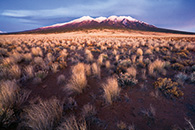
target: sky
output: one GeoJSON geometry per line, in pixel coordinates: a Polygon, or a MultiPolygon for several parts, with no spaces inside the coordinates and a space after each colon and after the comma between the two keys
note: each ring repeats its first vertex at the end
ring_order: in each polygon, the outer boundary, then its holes
{"type": "Polygon", "coordinates": [[[112,15],[123,16],[130,16],[134,18],[156,26],[158,27],[179,30],[186,31],[195,32],[195,0],[0,0],[0,31],[7,32],[14,32],[34,29],[58,23],[64,23],[83,16],[90,16],[94,18],[101,16],[108,17],[112,15]]]}

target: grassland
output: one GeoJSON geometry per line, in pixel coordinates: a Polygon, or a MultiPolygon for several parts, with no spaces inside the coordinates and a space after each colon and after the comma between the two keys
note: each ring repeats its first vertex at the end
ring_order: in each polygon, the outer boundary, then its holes
{"type": "Polygon", "coordinates": [[[195,35],[184,35],[137,31],[133,32],[127,32],[123,30],[90,30],[56,34],[30,34],[8,35],[0,35],[0,129],[5,130],[13,129],[26,130],[128,130],[194,130],[195,114],[195,35]]]}

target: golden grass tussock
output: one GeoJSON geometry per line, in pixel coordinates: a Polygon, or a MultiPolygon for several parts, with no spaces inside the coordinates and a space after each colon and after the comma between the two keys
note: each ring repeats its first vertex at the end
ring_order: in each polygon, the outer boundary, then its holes
{"type": "Polygon", "coordinates": [[[111,65],[110,66],[110,61],[108,59],[105,63],[106,68],[109,69],[110,69],[111,65]]]}
{"type": "Polygon", "coordinates": [[[103,54],[100,54],[97,60],[98,65],[100,65],[100,67],[103,63],[103,54]]]}
{"type": "Polygon", "coordinates": [[[147,49],[145,52],[145,54],[149,55],[153,54],[153,53],[151,49],[147,49]]]}
{"type": "Polygon", "coordinates": [[[157,58],[154,62],[149,64],[148,69],[149,75],[152,75],[150,76],[155,75],[155,71],[160,72],[158,73],[162,73],[165,66],[165,62],[158,59],[157,58]]]}
{"type": "Polygon", "coordinates": [[[85,119],[76,120],[75,116],[73,115],[65,119],[65,121],[61,123],[61,125],[56,129],[59,130],[87,130],[87,124],[85,120],[85,119]]]}
{"type": "Polygon", "coordinates": [[[2,81],[0,85],[0,108],[4,108],[4,109],[8,108],[13,107],[14,104],[17,96],[17,92],[19,91],[19,87],[16,83],[15,81],[8,80],[6,81],[2,81]]]}
{"type": "Polygon", "coordinates": [[[98,77],[96,78],[101,78],[101,71],[100,67],[97,63],[93,63],[91,67],[92,68],[92,72],[93,76],[98,77]]]}
{"type": "Polygon", "coordinates": [[[24,70],[27,77],[29,79],[34,77],[34,69],[32,65],[29,65],[25,67],[24,70]]]}
{"type": "Polygon", "coordinates": [[[127,73],[135,78],[136,78],[136,76],[137,72],[135,67],[131,67],[127,68],[127,73]]]}
{"type": "Polygon", "coordinates": [[[91,65],[89,64],[85,64],[85,70],[86,76],[89,76],[87,77],[91,76],[91,72],[92,74],[91,69],[91,65]]]}
{"type": "Polygon", "coordinates": [[[58,72],[59,64],[55,62],[55,63],[52,64],[51,67],[52,72],[54,73],[58,72]]]}
{"type": "Polygon", "coordinates": [[[16,64],[15,64],[13,65],[12,65],[9,71],[12,77],[12,78],[17,79],[19,79],[21,76],[21,71],[20,67],[16,64]]]}
{"type": "Polygon", "coordinates": [[[63,110],[62,106],[59,101],[60,100],[55,99],[45,100],[46,101],[39,99],[38,103],[34,104],[36,103],[29,104],[31,105],[25,109],[24,108],[23,122],[22,122],[27,129],[40,130],[51,130],[55,128],[61,119],[62,118],[62,114],[63,110]]]}
{"type": "Polygon", "coordinates": [[[105,82],[102,86],[104,91],[104,96],[106,103],[112,104],[113,101],[119,97],[120,91],[121,89],[119,88],[117,79],[112,77],[109,77],[106,82],[106,84],[105,82]]]}
{"type": "Polygon", "coordinates": [[[78,93],[82,93],[87,84],[87,80],[85,72],[85,68],[83,67],[85,67],[83,63],[78,63],[78,64],[72,67],[72,72],[71,79],[70,79],[68,84],[65,86],[65,90],[67,90],[70,94],[74,92],[78,93]]]}
{"type": "Polygon", "coordinates": [[[42,49],[39,47],[35,47],[37,48],[33,47],[31,50],[31,53],[35,56],[43,56],[42,49]]]}
{"type": "Polygon", "coordinates": [[[142,56],[143,54],[143,52],[141,48],[138,48],[136,53],[138,56],[142,56]]]}
{"type": "Polygon", "coordinates": [[[23,57],[25,61],[31,61],[32,59],[32,54],[30,53],[25,53],[27,54],[23,54],[23,57]]]}

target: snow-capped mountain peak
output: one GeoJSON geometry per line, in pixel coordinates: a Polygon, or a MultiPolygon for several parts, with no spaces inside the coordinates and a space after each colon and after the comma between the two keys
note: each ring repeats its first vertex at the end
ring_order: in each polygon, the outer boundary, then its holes
{"type": "Polygon", "coordinates": [[[94,21],[96,21],[100,23],[101,22],[107,19],[106,17],[97,17],[99,18],[95,18],[94,21]]]}
{"type": "Polygon", "coordinates": [[[107,21],[109,20],[115,22],[120,22],[124,20],[135,21],[133,22],[139,21],[129,16],[116,16],[114,15],[107,18],[105,17],[101,17],[93,18],[89,16],[84,16],[80,18],[73,20],[69,22],[56,24],[50,26],[42,27],[43,28],[49,28],[62,26],[68,24],[72,24],[79,23],[85,21],[95,21],[99,23],[101,23],[103,21],[107,20],[107,21]]]}
{"type": "Polygon", "coordinates": [[[84,16],[78,19],[76,19],[70,22],[70,23],[75,22],[90,21],[95,19],[91,18],[93,17],[88,16],[84,16]]]}

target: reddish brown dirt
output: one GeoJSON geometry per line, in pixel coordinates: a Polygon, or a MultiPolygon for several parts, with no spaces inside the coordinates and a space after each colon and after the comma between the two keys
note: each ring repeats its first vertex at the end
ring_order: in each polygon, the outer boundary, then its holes
{"type": "MultiPolygon", "coordinates": [[[[103,122],[103,126],[96,123],[91,124],[90,127],[91,129],[96,130],[105,129],[112,130],[116,129],[117,122],[122,121],[129,125],[134,124],[138,130],[167,130],[171,129],[175,125],[176,125],[182,128],[186,128],[188,126],[184,118],[189,118],[193,123],[195,120],[195,112],[194,108],[195,100],[195,88],[193,84],[187,84],[181,89],[184,93],[184,97],[182,98],[169,99],[163,96],[160,92],[158,98],[151,96],[151,92],[155,92],[154,86],[151,84],[156,80],[149,77],[145,80],[140,80],[139,84],[122,89],[119,100],[115,101],[112,105],[109,105],[104,102],[103,95],[103,91],[101,85],[110,74],[108,72],[103,66],[101,69],[101,79],[93,77],[88,78],[88,83],[87,87],[84,92],[84,93],[74,96],[79,108],[74,112],[79,117],[82,106],[89,103],[95,106],[97,111],[97,117],[103,122]],[[142,114],[141,111],[150,107],[151,104],[156,110],[156,114],[153,121],[147,117],[142,114]],[[129,99],[128,98],[124,95],[128,95],[129,99]],[[146,87],[140,87],[144,85],[146,87]]],[[[25,84],[24,88],[29,88],[32,92],[30,98],[32,99],[38,96],[42,98],[46,99],[50,98],[54,96],[60,99],[66,98],[67,94],[62,90],[62,86],[57,85],[57,78],[60,74],[64,74],[68,82],[71,73],[70,71],[70,67],[69,67],[55,74],[50,73],[46,79],[42,83],[38,85],[34,85],[30,82],[25,84]],[[46,85],[46,88],[42,87],[46,85]]]]}

